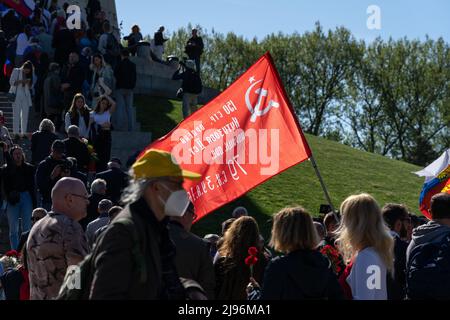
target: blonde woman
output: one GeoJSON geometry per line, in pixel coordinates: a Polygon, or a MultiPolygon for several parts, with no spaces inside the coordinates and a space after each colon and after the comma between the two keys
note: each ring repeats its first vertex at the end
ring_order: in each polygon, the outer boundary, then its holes
{"type": "Polygon", "coordinates": [[[270,245],[278,252],[286,255],[273,259],[268,266],[265,273],[261,299],[268,300],[344,299],[343,293],[336,276],[330,266],[330,262],[315,249],[319,243],[319,239],[311,217],[307,211],[300,207],[284,209],[274,216],[270,245]]]}
{"type": "Polygon", "coordinates": [[[345,260],[348,264],[346,269],[340,278],[340,282],[347,297],[356,300],[387,300],[388,296],[387,287],[387,280],[389,275],[393,269],[393,247],[394,243],[387,227],[384,223],[380,209],[375,199],[368,194],[352,195],[344,201],[341,206],[342,220],[341,225],[337,231],[338,236],[337,242],[345,260]]]}
{"type": "Polygon", "coordinates": [[[33,64],[29,61],[28,61],[23,64],[21,68],[15,68],[12,73],[10,80],[10,93],[14,95],[13,108],[13,133],[25,135],[27,131],[29,111],[32,105],[32,93],[34,85],[36,81],[33,64]]]}

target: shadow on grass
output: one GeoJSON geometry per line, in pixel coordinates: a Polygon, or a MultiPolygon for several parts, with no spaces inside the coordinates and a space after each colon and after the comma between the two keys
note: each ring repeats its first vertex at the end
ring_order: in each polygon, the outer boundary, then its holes
{"type": "Polygon", "coordinates": [[[135,103],[137,115],[137,119],[141,119],[141,130],[143,131],[152,132],[153,141],[164,136],[179,124],[170,116],[176,107],[172,102],[167,99],[163,98],[140,95],[135,95],[135,103]]]}
{"type": "Polygon", "coordinates": [[[234,209],[239,206],[245,207],[248,211],[250,216],[254,217],[258,224],[261,233],[267,242],[269,240],[272,223],[271,216],[261,213],[263,212],[259,206],[247,196],[244,196],[211,213],[193,226],[192,232],[202,237],[207,234],[212,233],[220,235],[221,233],[221,224],[232,217],[231,215],[234,209]]]}

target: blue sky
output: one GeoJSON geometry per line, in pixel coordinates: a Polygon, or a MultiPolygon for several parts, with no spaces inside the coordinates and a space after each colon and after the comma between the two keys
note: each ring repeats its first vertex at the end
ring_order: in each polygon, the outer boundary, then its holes
{"type": "Polygon", "coordinates": [[[296,31],[300,33],[313,29],[315,21],[319,21],[325,29],[334,28],[338,26],[343,26],[349,29],[356,38],[371,41],[379,36],[385,39],[392,37],[396,39],[404,37],[411,39],[424,39],[427,33],[433,40],[442,37],[450,43],[450,0],[444,0],[369,0],[239,0],[183,0],[158,1],[138,0],[116,0],[119,23],[123,20],[123,32],[127,34],[134,23],[140,25],[144,35],[153,34],[160,25],[164,25],[168,31],[173,31],[190,23],[194,25],[198,24],[210,31],[214,28],[218,32],[225,33],[232,31],[247,38],[256,37],[260,39],[271,33],[281,31],[289,34],[296,31]],[[369,16],[366,12],[369,5],[377,5],[381,11],[381,30],[369,30],[365,24],[369,16]]]}

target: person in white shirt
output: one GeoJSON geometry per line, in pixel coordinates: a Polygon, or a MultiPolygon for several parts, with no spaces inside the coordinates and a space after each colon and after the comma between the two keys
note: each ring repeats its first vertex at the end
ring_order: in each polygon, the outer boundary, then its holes
{"type": "Polygon", "coordinates": [[[26,49],[30,44],[30,40],[32,35],[32,29],[30,25],[26,25],[24,28],[24,32],[19,34],[17,37],[16,55],[15,60],[15,65],[16,67],[20,67],[23,63],[23,59],[24,53],[26,49]]]}
{"type": "Polygon", "coordinates": [[[116,108],[116,104],[112,98],[106,95],[100,97],[96,105],[95,109],[91,112],[90,121],[91,138],[92,138],[94,144],[94,148],[98,156],[99,162],[98,160],[96,171],[101,172],[107,170],[107,164],[111,157],[111,146],[112,142],[111,133],[112,128],[111,121],[111,116],[114,112],[116,108]]]}
{"type": "Polygon", "coordinates": [[[21,68],[15,68],[12,73],[10,80],[10,89],[9,93],[15,95],[13,103],[13,133],[17,134],[21,133],[23,137],[27,131],[29,111],[32,105],[32,93],[36,80],[33,64],[29,61],[28,61],[23,64],[21,68]]]}
{"type": "Polygon", "coordinates": [[[355,300],[388,300],[387,276],[391,276],[393,271],[394,259],[393,250],[394,242],[382,217],[381,210],[373,197],[367,194],[349,196],[341,205],[342,221],[341,225],[337,231],[338,237],[336,241],[343,256],[344,260],[348,262],[347,268],[341,279],[344,289],[350,289],[351,293],[347,291],[347,295],[351,294],[351,298],[355,300]]]}

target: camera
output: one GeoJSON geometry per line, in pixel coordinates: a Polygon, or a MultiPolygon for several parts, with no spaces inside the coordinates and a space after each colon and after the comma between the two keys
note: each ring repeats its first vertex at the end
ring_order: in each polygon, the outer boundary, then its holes
{"type": "Polygon", "coordinates": [[[333,211],[330,205],[328,204],[324,204],[320,205],[319,213],[322,214],[327,214],[333,211]]]}

